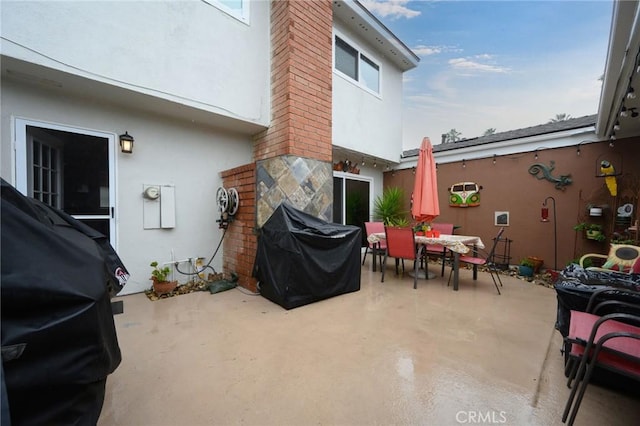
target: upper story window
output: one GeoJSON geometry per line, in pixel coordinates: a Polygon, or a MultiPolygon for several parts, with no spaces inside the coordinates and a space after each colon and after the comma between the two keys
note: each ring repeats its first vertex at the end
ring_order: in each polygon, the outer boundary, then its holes
{"type": "Polygon", "coordinates": [[[209,0],[212,4],[230,15],[243,22],[249,25],[249,8],[250,0],[209,0]]]}
{"type": "Polygon", "coordinates": [[[377,94],[380,94],[380,69],[379,65],[339,37],[335,35],[335,54],[334,63],[335,69],[359,83],[362,86],[377,94]]]}

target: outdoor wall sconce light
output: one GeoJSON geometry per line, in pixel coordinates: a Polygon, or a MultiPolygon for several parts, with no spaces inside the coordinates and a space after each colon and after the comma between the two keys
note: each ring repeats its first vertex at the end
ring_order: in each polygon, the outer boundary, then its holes
{"type": "Polygon", "coordinates": [[[581,154],[580,146],[578,144],[577,149],[577,156],[580,156],[581,154]]]}
{"type": "Polygon", "coordinates": [[[133,148],[134,138],[127,133],[129,132],[125,132],[125,134],[121,134],[119,137],[119,141],[122,153],[126,153],[131,154],[133,150],[133,148]]]}
{"type": "Polygon", "coordinates": [[[462,168],[466,168],[466,163],[464,158],[462,161],[462,168]]]}
{"type": "Polygon", "coordinates": [[[374,160],[373,167],[376,168],[377,166],[377,162],[378,161],[374,160]]]}
{"type": "Polygon", "coordinates": [[[363,156],[362,159],[361,165],[364,166],[365,166],[365,160],[363,156]]]}
{"type": "Polygon", "coordinates": [[[538,154],[537,150],[535,150],[534,157],[535,160],[538,160],[538,154]]]}
{"type": "Polygon", "coordinates": [[[497,158],[496,154],[493,155],[493,159],[492,161],[495,166],[496,163],[496,158],[497,158]]]}

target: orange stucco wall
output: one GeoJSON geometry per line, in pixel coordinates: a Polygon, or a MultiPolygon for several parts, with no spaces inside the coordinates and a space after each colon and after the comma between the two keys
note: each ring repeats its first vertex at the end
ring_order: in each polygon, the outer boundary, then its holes
{"type": "MultiPolygon", "coordinates": [[[[504,235],[513,241],[511,245],[511,263],[516,264],[525,256],[536,256],[544,259],[546,268],[554,268],[554,239],[553,202],[549,201],[551,222],[544,223],[540,221],[542,203],[549,195],[555,199],[557,223],[558,269],[562,269],[566,263],[586,253],[607,253],[609,240],[603,243],[585,239],[583,235],[573,230],[573,226],[582,221],[590,221],[604,225],[609,237],[616,228],[615,210],[622,204],[630,203],[634,204],[634,218],[638,217],[640,190],[640,140],[636,139],[617,140],[612,148],[607,141],[580,146],[580,156],[576,146],[563,148],[538,150],[538,159],[530,152],[497,157],[494,165],[492,157],[478,160],[466,160],[463,168],[461,162],[439,165],[437,170],[439,199],[441,213],[436,221],[453,223],[460,226],[456,233],[462,234],[479,235],[488,246],[499,229],[494,224],[494,211],[509,211],[510,223],[504,235]],[[448,189],[452,184],[463,181],[475,182],[482,186],[480,206],[467,208],[449,207],[448,189]],[[539,180],[527,171],[534,162],[548,165],[555,160],[555,168],[551,173],[554,177],[570,174],[573,183],[564,190],[556,189],[552,183],[544,179],[539,180]],[[602,158],[610,160],[623,175],[617,177],[618,185],[618,197],[613,197],[609,194],[603,178],[595,176],[599,173],[599,162],[602,158]],[[605,205],[604,214],[601,218],[588,218],[588,204],[605,205]]],[[[384,186],[398,186],[405,189],[407,211],[413,186],[413,174],[411,170],[384,173],[384,186]]]]}

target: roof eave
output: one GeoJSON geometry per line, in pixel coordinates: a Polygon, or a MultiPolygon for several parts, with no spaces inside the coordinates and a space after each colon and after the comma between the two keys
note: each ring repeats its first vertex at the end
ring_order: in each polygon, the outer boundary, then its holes
{"type": "Polygon", "coordinates": [[[629,86],[630,80],[637,66],[637,55],[640,49],[640,29],[638,25],[640,16],[637,2],[616,1],[613,5],[612,22],[610,32],[609,43],[603,84],[598,109],[598,116],[596,124],[596,133],[598,137],[607,139],[612,135],[614,126],[618,120],[618,115],[629,86]]]}
{"type": "Polygon", "coordinates": [[[334,0],[334,12],[343,18],[343,21],[348,23],[352,21],[347,16],[347,14],[354,15],[360,20],[378,36],[381,50],[390,52],[389,57],[399,66],[402,71],[407,71],[418,66],[420,58],[414,53],[392,32],[370,12],[366,8],[364,5],[357,0],[334,0]]]}

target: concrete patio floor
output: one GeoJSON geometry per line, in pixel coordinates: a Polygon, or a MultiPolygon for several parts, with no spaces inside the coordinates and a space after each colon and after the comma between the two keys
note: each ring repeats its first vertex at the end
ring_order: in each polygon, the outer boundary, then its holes
{"type": "MultiPolygon", "coordinates": [[[[555,290],[504,275],[502,296],[498,295],[487,273],[479,273],[479,280],[473,283],[470,270],[461,270],[459,292],[446,285],[446,277],[419,281],[415,291],[412,276],[395,276],[391,265],[382,284],[379,272],[372,272],[369,259],[362,268],[361,290],[287,311],[261,296],[253,296],[236,289],[212,295],[204,291],[152,302],[143,293],[124,297],[124,313],[114,316],[124,361],[107,380],[106,398],[98,425],[404,425],[506,424],[511,425],[561,425],[561,415],[569,391],[565,383],[560,335],[554,328],[556,303],[555,290]]],[[[590,384],[575,422],[579,425],[637,425],[640,421],[640,398],[590,384]]],[[[430,264],[430,271],[439,271],[438,265],[430,264]]]]}

